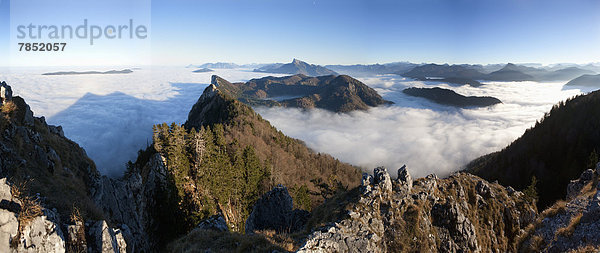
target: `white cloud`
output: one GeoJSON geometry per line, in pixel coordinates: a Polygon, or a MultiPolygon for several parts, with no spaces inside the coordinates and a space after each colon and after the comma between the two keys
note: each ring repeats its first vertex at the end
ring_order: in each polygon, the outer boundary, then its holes
{"type": "Polygon", "coordinates": [[[215,73],[230,81],[242,81],[266,75],[262,73],[254,73],[247,70],[219,70],[207,73],[191,73],[193,69],[168,67],[159,67],[135,69],[133,73],[124,75],[83,75],[43,76],[42,73],[57,71],[84,70],[101,70],[120,69],[113,67],[101,67],[81,68],[22,68],[0,69],[0,80],[6,80],[12,87],[15,94],[23,97],[37,116],[45,116],[49,124],[62,125],[66,136],[81,145],[95,162],[100,172],[107,175],[118,176],[124,171],[125,163],[136,158],[138,150],[151,142],[152,125],[164,122],[184,123],[189,111],[210,81],[210,76],[215,73]]]}
{"type": "MultiPolygon", "coordinates": [[[[374,108],[366,112],[355,112],[348,114],[337,114],[322,110],[305,111],[287,108],[257,108],[258,112],[286,134],[303,140],[315,151],[328,153],[342,160],[369,169],[382,164],[393,171],[405,163],[415,176],[423,176],[430,173],[447,174],[480,155],[499,150],[519,136],[558,101],[579,93],[579,90],[561,90],[561,84],[524,82],[520,83],[490,83],[478,88],[464,86],[451,88],[464,95],[490,95],[500,99],[505,103],[490,108],[470,109],[466,110],[437,105],[420,98],[406,96],[400,91],[408,86],[427,86],[435,83],[410,81],[394,75],[360,78],[365,83],[377,89],[385,98],[396,102],[395,106],[374,108]]],[[[135,159],[137,150],[144,147],[151,137],[151,128],[153,124],[165,122],[184,122],[190,109],[209,82],[211,74],[217,74],[230,81],[243,81],[268,74],[251,72],[247,70],[219,70],[207,73],[192,73],[190,68],[158,67],[137,69],[130,75],[41,76],[43,72],[74,70],[100,70],[119,69],[112,67],[96,67],[81,69],[47,68],[20,68],[0,70],[0,80],[6,80],[13,88],[15,95],[23,96],[37,116],[46,116],[48,123],[63,126],[67,137],[79,143],[96,163],[101,173],[118,177],[122,172],[126,161],[135,159]]]]}
{"type": "Polygon", "coordinates": [[[396,102],[394,106],[373,108],[366,112],[355,112],[348,114],[337,114],[322,110],[307,111],[287,108],[257,108],[258,112],[286,134],[305,141],[307,145],[317,151],[331,154],[339,159],[362,167],[368,170],[381,165],[388,167],[394,174],[396,169],[406,164],[413,175],[420,177],[432,173],[444,176],[460,168],[466,163],[481,155],[499,150],[518,137],[557,102],[579,93],[579,90],[561,90],[562,83],[506,82],[492,82],[478,88],[466,86],[454,87],[443,84],[429,82],[409,81],[399,77],[390,75],[360,79],[375,88],[387,99],[396,102]],[[400,91],[409,86],[423,87],[432,85],[450,88],[464,95],[491,96],[497,97],[505,103],[488,108],[462,109],[438,105],[421,98],[407,96],[400,91]]]}

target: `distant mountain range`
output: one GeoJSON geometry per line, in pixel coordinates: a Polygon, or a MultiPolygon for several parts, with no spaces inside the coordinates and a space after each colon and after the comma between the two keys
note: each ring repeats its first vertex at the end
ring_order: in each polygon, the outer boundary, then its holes
{"type": "Polygon", "coordinates": [[[388,74],[392,74],[400,72],[403,73],[410,70],[419,65],[414,63],[406,62],[397,62],[393,63],[380,64],[364,65],[326,65],[325,67],[332,70],[342,74],[362,76],[363,75],[371,75],[388,74]]]}
{"type": "Polygon", "coordinates": [[[41,75],[78,75],[97,74],[126,74],[134,72],[130,69],[124,69],[122,70],[112,70],[103,72],[97,71],[91,71],[77,72],[73,71],[61,72],[56,72],[44,73],[41,75]]]}
{"type": "Polygon", "coordinates": [[[188,68],[199,68],[220,69],[225,69],[246,68],[251,68],[251,69],[255,68],[259,68],[270,64],[260,64],[256,63],[248,64],[240,64],[224,62],[217,62],[215,63],[206,63],[199,65],[190,64],[185,67],[188,68]]]}
{"type": "Polygon", "coordinates": [[[531,81],[536,79],[531,75],[525,73],[540,72],[536,69],[531,67],[521,66],[516,65],[511,63],[509,63],[501,69],[493,72],[489,74],[482,77],[483,79],[495,81],[531,81]]]}
{"type": "Polygon", "coordinates": [[[418,88],[412,87],[404,90],[403,89],[403,93],[412,96],[418,97],[422,97],[432,101],[440,104],[453,106],[465,108],[466,107],[484,107],[502,103],[499,99],[492,97],[463,96],[451,90],[437,87],[431,88],[418,88]]]}
{"type": "Polygon", "coordinates": [[[391,102],[384,100],[376,91],[359,81],[349,76],[343,75],[338,76],[332,75],[316,77],[311,77],[300,74],[283,77],[266,77],[258,79],[253,79],[245,83],[231,83],[226,80],[215,75],[214,74],[210,83],[217,87],[223,92],[247,104],[252,105],[295,107],[302,108],[320,108],[336,112],[347,112],[355,110],[365,110],[371,107],[386,104],[391,104],[391,102]]]}
{"type": "Polygon", "coordinates": [[[395,73],[403,76],[413,78],[427,78],[431,77],[448,78],[460,78],[477,79],[481,79],[485,75],[477,70],[461,65],[446,65],[430,64],[426,64],[415,67],[409,71],[404,73],[400,72],[395,73]]]}
{"type": "Polygon", "coordinates": [[[478,87],[482,85],[479,81],[467,78],[457,77],[437,78],[432,78],[423,77],[419,78],[414,78],[420,81],[431,81],[444,82],[454,84],[463,85],[467,85],[467,84],[473,87],[478,87]]]}
{"type": "Polygon", "coordinates": [[[591,87],[599,87],[600,89],[600,74],[596,75],[591,75],[587,74],[578,77],[572,80],[565,84],[567,86],[572,86],[591,87]]]}
{"type": "Polygon", "coordinates": [[[337,75],[336,72],[324,67],[317,65],[311,64],[301,61],[297,59],[293,59],[292,63],[282,64],[274,64],[265,66],[254,70],[256,72],[276,73],[283,74],[293,74],[291,75],[300,74],[311,76],[337,75]]]}
{"type": "Polygon", "coordinates": [[[418,79],[435,77],[442,78],[456,78],[476,80],[503,81],[551,81],[568,80],[584,74],[594,74],[595,72],[590,70],[572,66],[554,70],[550,70],[542,68],[538,68],[508,63],[498,70],[486,74],[481,66],[475,65],[452,65],[426,64],[415,67],[409,71],[402,73],[396,73],[403,76],[418,79]]]}
{"type": "Polygon", "coordinates": [[[475,64],[456,64],[452,65],[446,64],[418,64],[407,62],[399,62],[365,65],[361,64],[351,65],[328,65],[322,66],[308,63],[295,59],[290,63],[252,64],[237,65],[239,64],[220,62],[186,66],[190,68],[225,69],[242,68],[252,68],[256,72],[284,74],[303,74],[309,76],[316,76],[344,74],[354,76],[359,76],[389,74],[395,74],[420,80],[435,81],[458,84],[468,84],[472,86],[481,85],[477,80],[498,81],[566,81],[583,75],[597,74],[600,70],[600,66],[593,64],[582,65],[578,64],[558,64],[546,66],[539,64],[489,64],[485,65],[475,64]]]}

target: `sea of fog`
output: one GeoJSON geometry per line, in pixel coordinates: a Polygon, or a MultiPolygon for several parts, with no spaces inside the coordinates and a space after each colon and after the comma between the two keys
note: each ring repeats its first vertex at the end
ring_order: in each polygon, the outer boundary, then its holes
{"type": "MultiPolygon", "coordinates": [[[[482,87],[455,86],[433,82],[414,81],[395,75],[382,75],[357,78],[378,91],[385,99],[393,101],[395,105],[344,114],[338,114],[319,109],[306,111],[290,108],[254,108],[266,119],[286,134],[302,140],[314,151],[328,153],[341,160],[361,167],[368,171],[377,166],[387,166],[395,175],[395,170],[405,164],[413,175],[418,177],[433,173],[443,176],[461,168],[467,162],[481,155],[501,149],[518,137],[557,102],[586,91],[577,89],[563,90],[564,82],[548,83],[524,82],[486,82],[482,87]],[[406,96],[401,92],[405,87],[441,87],[450,88],[463,95],[493,96],[498,98],[504,103],[487,108],[463,109],[438,105],[421,98],[406,96]]],[[[66,136],[80,144],[95,162],[101,173],[112,176],[120,176],[123,172],[127,161],[135,159],[138,150],[151,143],[152,124],[166,122],[184,123],[190,109],[210,81],[210,76],[216,74],[230,81],[246,81],[250,79],[275,74],[257,73],[247,69],[220,69],[206,73],[192,73],[192,69],[180,67],[148,67],[136,68],[132,74],[102,75],[78,75],[46,76],[41,73],[57,71],[70,71],[123,69],[112,67],[95,67],[91,68],[22,68],[0,69],[0,80],[5,80],[12,86],[14,94],[24,98],[37,116],[45,116],[49,124],[62,125],[66,136]]]]}

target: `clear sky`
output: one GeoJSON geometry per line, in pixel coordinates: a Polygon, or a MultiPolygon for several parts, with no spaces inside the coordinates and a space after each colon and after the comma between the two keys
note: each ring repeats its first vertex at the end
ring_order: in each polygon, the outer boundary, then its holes
{"type": "Polygon", "coordinates": [[[168,0],[103,1],[105,8],[96,6],[98,1],[83,0],[77,1],[50,1],[56,7],[16,4],[31,1],[49,1],[40,0],[12,0],[10,8],[6,0],[0,0],[0,31],[3,35],[0,41],[0,59],[8,50],[13,66],[35,62],[51,65],[147,64],[162,65],[182,65],[215,61],[240,63],[267,62],[288,62],[295,57],[316,64],[347,64],[403,61],[447,63],[494,63],[517,62],[559,63],[564,62],[584,63],[600,61],[600,0],[555,0],[421,0],[391,1],[368,0],[357,1],[343,0],[284,0],[235,1],[225,0],[168,0]],[[70,52],[45,56],[42,60],[38,54],[13,53],[16,42],[15,25],[33,22],[79,25],[85,17],[97,25],[124,24],[131,17],[150,27],[148,40],[101,40],[92,47],[76,41],[70,52]],[[5,18],[6,9],[10,9],[10,22],[5,18]]]}

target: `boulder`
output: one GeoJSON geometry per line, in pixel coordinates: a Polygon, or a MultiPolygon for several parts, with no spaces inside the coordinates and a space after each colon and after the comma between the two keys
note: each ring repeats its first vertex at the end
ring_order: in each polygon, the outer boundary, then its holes
{"type": "Polygon", "coordinates": [[[23,229],[21,233],[21,240],[17,249],[17,252],[66,252],[65,243],[65,238],[60,228],[59,224],[58,215],[53,211],[44,208],[44,215],[35,218],[27,225],[23,229]]]}
{"type": "Polygon", "coordinates": [[[286,232],[290,233],[302,229],[307,221],[309,214],[308,212],[301,210],[294,210],[292,197],[290,196],[286,187],[280,185],[263,195],[256,203],[245,224],[245,233],[252,233],[256,230],[274,230],[278,232],[286,232]]]}

